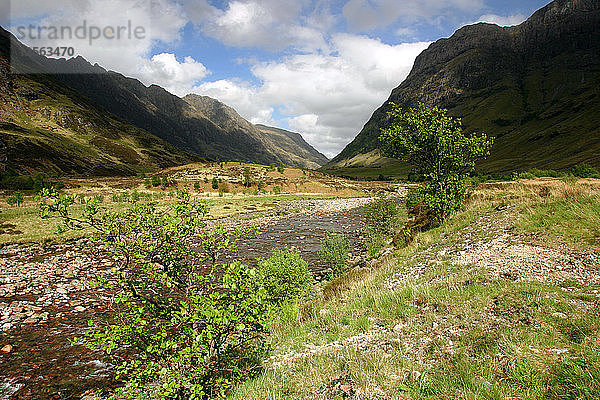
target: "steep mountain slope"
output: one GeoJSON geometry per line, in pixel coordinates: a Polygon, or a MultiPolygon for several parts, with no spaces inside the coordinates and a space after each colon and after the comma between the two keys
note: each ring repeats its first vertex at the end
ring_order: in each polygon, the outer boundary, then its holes
{"type": "Polygon", "coordinates": [[[277,158],[277,162],[306,168],[315,169],[327,163],[328,159],[303,140],[300,134],[286,131],[281,129],[268,127],[263,125],[253,125],[242,117],[232,108],[215,99],[205,96],[191,94],[184,97],[184,100],[196,110],[226,132],[230,132],[240,135],[247,135],[259,141],[266,150],[277,158]]]}
{"type": "Polygon", "coordinates": [[[80,93],[102,108],[136,127],[146,130],[180,149],[204,157],[215,159],[253,162],[266,164],[279,162],[289,158],[286,153],[278,154],[278,146],[273,146],[269,138],[256,130],[241,129],[240,126],[248,124],[241,123],[238,116],[228,124],[224,124],[219,119],[216,124],[206,115],[188,102],[170,93],[157,85],[146,86],[136,79],[128,78],[116,72],[108,71],[97,65],[92,65],[80,57],[68,60],[43,58],[21,44],[16,43],[17,57],[13,57],[12,62],[17,64],[24,72],[32,64],[41,64],[45,70],[52,72],[55,79],[80,93]],[[79,73],[68,73],[75,71],[79,73]]]}
{"type": "Polygon", "coordinates": [[[343,168],[385,165],[391,169],[391,160],[380,157],[377,150],[379,130],[389,123],[388,111],[392,102],[405,107],[415,106],[418,102],[449,108],[450,114],[461,117],[467,132],[485,132],[497,138],[490,158],[480,164],[480,168],[487,171],[502,171],[521,170],[533,167],[561,169],[582,162],[600,166],[600,3],[596,0],[556,0],[540,10],[519,26],[505,28],[482,23],[461,28],[451,38],[439,40],[418,56],[411,72],[404,82],[393,91],[388,101],[377,110],[358,135],[325,169],[335,171],[343,168]]]}
{"type": "MultiPolygon", "coordinates": [[[[127,175],[198,161],[199,157],[188,154],[143,130],[119,120],[98,107],[79,93],[56,80],[53,76],[41,74],[13,74],[8,61],[10,53],[10,37],[2,30],[0,36],[0,150],[0,169],[19,174],[42,172],[56,174],[101,175],[127,175]]],[[[19,62],[19,57],[13,57],[13,72],[28,72],[27,66],[19,62]]]]}

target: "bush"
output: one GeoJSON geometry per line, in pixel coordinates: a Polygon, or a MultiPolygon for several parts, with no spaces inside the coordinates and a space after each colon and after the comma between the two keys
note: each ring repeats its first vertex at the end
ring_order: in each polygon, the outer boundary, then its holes
{"type": "Polygon", "coordinates": [[[281,162],[277,168],[277,170],[280,174],[284,174],[285,168],[283,164],[281,162]]]}
{"type": "Polygon", "coordinates": [[[151,179],[151,183],[153,187],[157,187],[161,185],[161,181],[160,177],[156,176],[153,176],[151,179]]]}
{"type": "Polygon", "coordinates": [[[574,176],[582,178],[595,178],[600,179],[600,172],[595,168],[587,164],[579,164],[577,165],[572,167],[570,171],[574,176]]]}
{"type": "Polygon", "coordinates": [[[217,178],[213,176],[211,184],[212,189],[217,190],[219,187],[219,182],[217,178]]]}
{"type": "Polygon", "coordinates": [[[115,276],[98,280],[96,284],[110,293],[110,300],[116,312],[113,319],[104,323],[96,321],[84,337],[78,339],[91,349],[104,351],[116,365],[117,377],[126,383],[126,390],[135,392],[139,395],[148,394],[151,386],[158,391],[155,397],[166,399],[203,399],[224,397],[232,386],[258,373],[268,348],[266,341],[269,310],[266,291],[260,284],[257,271],[237,262],[220,264],[218,254],[234,249],[236,239],[249,233],[241,228],[231,234],[223,227],[206,230],[203,221],[208,209],[203,203],[191,201],[188,195],[181,193],[177,203],[170,209],[157,209],[156,203],[138,203],[123,211],[111,212],[103,209],[93,200],[86,202],[82,216],[73,220],[69,209],[74,203],[74,197],[44,190],[41,198],[41,217],[60,216],[63,220],[65,229],[95,228],[98,233],[91,245],[103,244],[114,256],[116,264],[115,276]]]}
{"type": "Polygon", "coordinates": [[[230,191],[230,185],[226,182],[220,182],[218,185],[218,189],[220,193],[229,193],[230,191]]]}
{"type": "Polygon", "coordinates": [[[196,191],[200,191],[202,187],[201,186],[200,182],[196,181],[194,184],[194,188],[196,191]]]}
{"type": "Polygon", "coordinates": [[[281,187],[279,186],[274,186],[273,188],[273,192],[275,195],[279,195],[281,192],[281,187]]]}
{"type": "Polygon", "coordinates": [[[387,234],[392,232],[394,226],[398,215],[398,205],[395,200],[388,198],[381,198],[373,202],[372,202],[365,207],[364,220],[366,226],[370,229],[375,232],[387,234]]]}
{"type": "Polygon", "coordinates": [[[327,276],[329,280],[335,278],[343,274],[347,266],[350,248],[350,242],[347,236],[341,233],[327,232],[325,237],[322,241],[321,246],[318,252],[318,256],[323,260],[330,270],[327,276]]]}
{"type": "Polygon", "coordinates": [[[17,205],[15,206],[19,207],[23,204],[24,200],[24,196],[22,192],[16,192],[11,196],[9,196],[6,200],[7,203],[12,206],[17,205]]]}
{"type": "Polygon", "coordinates": [[[269,258],[265,259],[259,259],[258,263],[260,280],[267,293],[269,301],[280,306],[284,303],[294,302],[301,298],[304,298],[312,291],[314,280],[309,270],[307,262],[303,260],[297,251],[287,249],[285,250],[275,250],[269,258]]]}
{"type": "Polygon", "coordinates": [[[424,201],[424,189],[420,186],[410,188],[408,192],[405,200],[405,204],[407,211],[411,211],[418,204],[424,201]]]}

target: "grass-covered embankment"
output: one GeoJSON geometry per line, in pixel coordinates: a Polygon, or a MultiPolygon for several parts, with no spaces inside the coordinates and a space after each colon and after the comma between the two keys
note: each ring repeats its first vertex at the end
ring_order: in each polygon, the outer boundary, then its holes
{"type": "Polygon", "coordinates": [[[597,184],[554,182],[518,183],[483,187],[474,192],[466,209],[438,228],[419,235],[413,244],[386,257],[377,267],[355,270],[330,285],[347,289],[300,307],[298,314],[290,313],[275,325],[272,339],[276,354],[269,367],[262,375],[238,388],[232,399],[354,398],[359,399],[498,399],[511,398],[534,399],[555,398],[590,399],[600,397],[600,268],[597,223],[600,206],[600,192],[597,184]]]}

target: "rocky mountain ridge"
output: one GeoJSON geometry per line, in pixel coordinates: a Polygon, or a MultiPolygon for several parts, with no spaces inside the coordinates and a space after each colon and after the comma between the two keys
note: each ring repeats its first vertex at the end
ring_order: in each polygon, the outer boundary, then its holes
{"type": "MultiPolygon", "coordinates": [[[[15,81],[26,82],[27,90],[12,94],[13,100],[20,104],[27,101],[30,96],[37,103],[41,94],[47,94],[51,92],[69,93],[69,107],[77,109],[84,114],[92,114],[124,125],[129,129],[144,131],[143,135],[155,141],[163,141],[170,145],[171,151],[183,157],[176,161],[163,154],[164,162],[152,163],[147,167],[170,166],[205,158],[271,164],[284,163],[307,168],[316,168],[328,161],[307,144],[281,150],[272,136],[261,132],[239,116],[235,111],[218,116],[214,113],[210,116],[223,119],[212,122],[203,111],[156,85],[146,86],[139,81],[91,64],[80,56],[69,60],[42,57],[16,40],[9,32],[0,29],[0,55],[6,67],[0,85],[13,85],[15,81]],[[307,155],[308,160],[298,154],[307,155]],[[42,75],[38,71],[48,71],[42,75]]],[[[85,161],[69,166],[60,162],[50,166],[47,162],[30,167],[26,165],[32,148],[29,144],[19,151],[26,156],[18,161],[21,172],[28,170],[45,170],[49,165],[49,172],[67,172],[90,173],[85,161]]],[[[45,133],[46,145],[35,150],[37,156],[49,154],[43,158],[70,160],[74,155],[65,155],[64,137],[45,133]]],[[[0,110],[4,122],[21,126],[24,122],[13,116],[8,118],[9,103],[6,99],[4,109],[0,110]]],[[[26,123],[33,126],[55,124],[54,117],[38,115],[39,121],[26,123]]],[[[94,146],[99,156],[109,147],[115,147],[115,143],[108,144],[103,142],[104,146],[94,146]]],[[[58,103],[46,105],[60,113],[65,105],[58,103]]],[[[78,141],[81,146],[89,147],[90,139],[79,136],[78,141]]],[[[43,102],[51,103],[51,99],[63,98],[59,95],[43,96],[43,102]]],[[[111,173],[118,173],[122,168],[113,169],[111,173]]],[[[80,116],[82,126],[86,118],[80,116]]],[[[20,136],[13,131],[12,138],[20,136]]],[[[145,147],[140,144],[139,152],[145,147]]]]}
{"type": "Polygon", "coordinates": [[[483,170],[497,172],[535,167],[561,169],[582,162],[598,166],[600,160],[600,2],[592,0],[556,0],[539,10],[521,25],[510,27],[481,23],[461,28],[449,38],[436,41],[417,57],[411,73],[391,94],[390,98],[378,109],[353,141],[324,168],[331,170],[389,164],[392,160],[371,156],[377,151],[379,131],[390,122],[388,114],[392,102],[406,108],[421,102],[449,109],[450,114],[461,117],[467,132],[485,132],[497,138],[491,157],[480,165],[483,170]]]}
{"type": "Polygon", "coordinates": [[[248,135],[255,138],[270,152],[277,155],[280,163],[313,169],[317,169],[328,162],[327,158],[316,150],[305,141],[300,134],[277,128],[270,127],[263,125],[255,125],[244,119],[234,109],[219,101],[210,97],[190,94],[182,98],[189,104],[222,129],[229,132],[237,132],[241,135],[248,135]]]}

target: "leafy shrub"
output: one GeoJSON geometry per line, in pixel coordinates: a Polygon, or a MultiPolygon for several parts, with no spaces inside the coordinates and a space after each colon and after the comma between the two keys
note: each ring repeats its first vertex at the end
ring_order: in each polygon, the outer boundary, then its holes
{"type": "Polygon", "coordinates": [[[582,178],[595,178],[600,179],[600,172],[595,168],[587,164],[579,164],[577,165],[572,167],[570,171],[574,176],[582,178]]]}
{"type": "Polygon", "coordinates": [[[275,195],[279,195],[281,192],[281,187],[279,186],[274,186],[273,188],[273,192],[275,195]]]}
{"type": "Polygon", "coordinates": [[[414,187],[410,188],[407,194],[405,201],[405,205],[407,210],[409,211],[413,209],[416,205],[424,200],[424,191],[422,187],[420,186],[416,186],[418,187],[414,187]]]}
{"type": "Polygon", "coordinates": [[[151,179],[151,183],[153,187],[157,187],[161,185],[161,181],[160,177],[156,176],[153,176],[151,179]]]}
{"type": "Polygon", "coordinates": [[[196,191],[200,191],[202,187],[201,186],[200,182],[196,181],[194,184],[194,188],[196,191]]]}
{"type": "Polygon", "coordinates": [[[287,302],[294,302],[300,298],[305,297],[311,292],[314,280],[309,270],[307,262],[303,260],[297,251],[287,249],[285,250],[275,250],[269,258],[265,259],[259,259],[258,263],[260,280],[267,293],[269,301],[275,304],[280,305],[287,302]]]}
{"type": "Polygon", "coordinates": [[[14,206],[20,207],[23,204],[24,200],[24,196],[22,192],[14,192],[12,196],[9,196],[6,200],[6,201],[9,205],[14,206]]]}
{"type": "Polygon", "coordinates": [[[60,216],[63,220],[65,229],[95,228],[98,232],[91,245],[101,242],[115,258],[117,269],[110,279],[100,279],[95,283],[109,293],[117,315],[106,323],[96,322],[81,340],[91,349],[104,351],[115,362],[118,378],[126,382],[126,390],[142,395],[153,386],[158,392],[155,397],[166,399],[194,399],[223,398],[232,386],[256,374],[268,349],[266,341],[269,310],[266,291],[260,285],[257,271],[237,262],[220,264],[218,254],[234,249],[236,239],[249,233],[245,229],[229,232],[223,227],[206,230],[203,221],[208,209],[205,204],[191,201],[188,195],[181,194],[178,202],[168,210],[158,209],[155,203],[138,203],[123,211],[111,212],[100,208],[92,199],[85,204],[82,217],[71,218],[70,208],[74,203],[74,197],[45,190],[40,197],[41,217],[60,216]],[[194,249],[189,245],[193,237],[194,249]]]}
{"type": "Polygon", "coordinates": [[[284,165],[281,163],[280,163],[277,168],[277,171],[282,174],[284,173],[285,169],[284,165]]]}
{"type": "Polygon", "coordinates": [[[318,255],[325,263],[329,269],[328,278],[331,279],[342,275],[346,269],[349,257],[350,246],[350,242],[347,236],[341,233],[327,232],[324,239],[322,240],[318,255]]]}
{"type": "Polygon", "coordinates": [[[217,190],[219,187],[219,182],[217,178],[213,176],[211,184],[212,189],[217,190]]]}
{"type": "Polygon", "coordinates": [[[385,233],[391,233],[393,227],[396,221],[398,213],[398,206],[397,202],[389,198],[380,198],[377,200],[372,202],[365,206],[364,219],[365,225],[374,232],[385,233]]]}

